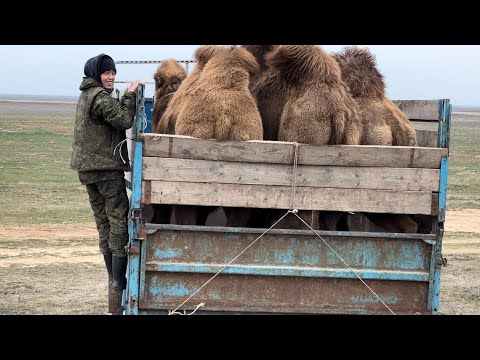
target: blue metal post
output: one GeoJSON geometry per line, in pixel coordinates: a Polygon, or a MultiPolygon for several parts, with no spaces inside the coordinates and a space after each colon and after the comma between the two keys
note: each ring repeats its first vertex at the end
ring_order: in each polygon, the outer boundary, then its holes
{"type": "MultiPolygon", "coordinates": [[[[432,314],[438,314],[438,310],[440,301],[440,297],[441,267],[443,263],[442,250],[442,245],[444,233],[444,226],[446,210],[447,193],[448,175],[449,159],[447,154],[447,157],[442,157],[441,161],[440,172],[439,197],[438,204],[438,215],[434,230],[437,236],[435,244],[432,250],[431,267],[433,269],[432,278],[429,291],[429,304],[431,307],[432,314]]],[[[449,148],[451,125],[451,112],[452,108],[449,99],[443,99],[439,101],[439,118],[437,146],[440,148],[449,148]]]]}
{"type": "Polygon", "coordinates": [[[141,246],[138,234],[138,227],[140,219],[141,201],[142,167],[143,144],[140,139],[146,127],[147,121],[145,110],[144,85],[139,85],[137,92],[137,107],[134,140],[134,154],[132,174],[132,193],[129,220],[129,257],[127,273],[127,292],[125,308],[125,314],[138,314],[138,308],[140,273],[140,255],[139,250],[141,246]]]}

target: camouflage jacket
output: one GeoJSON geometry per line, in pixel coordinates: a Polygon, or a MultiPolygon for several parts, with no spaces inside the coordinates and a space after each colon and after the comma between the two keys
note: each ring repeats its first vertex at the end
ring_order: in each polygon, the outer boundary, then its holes
{"type": "Polygon", "coordinates": [[[74,137],[70,164],[71,168],[78,171],[109,170],[131,171],[126,142],[120,144],[126,137],[125,130],[133,126],[136,102],[136,94],[128,92],[118,101],[111,96],[97,81],[85,76],[80,86],[81,94],[77,104],[74,128],[74,137]]]}

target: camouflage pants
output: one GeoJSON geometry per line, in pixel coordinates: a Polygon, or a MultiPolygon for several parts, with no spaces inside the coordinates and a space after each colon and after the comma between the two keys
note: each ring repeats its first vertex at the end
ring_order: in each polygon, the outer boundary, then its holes
{"type": "Polygon", "coordinates": [[[127,256],[125,249],[128,242],[128,219],[129,203],[126,191],[124,178],[120,179],[114,179],[102,181],[86,185],[90,203],[93,210],[99,236],[99,248],[103,255],[113,254],[115,256],[127,256]]]}

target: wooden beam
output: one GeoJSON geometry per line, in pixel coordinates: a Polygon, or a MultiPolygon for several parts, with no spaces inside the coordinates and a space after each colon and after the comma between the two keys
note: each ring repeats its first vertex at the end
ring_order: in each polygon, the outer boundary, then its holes
{"type": "MultiPolygon", "coordinates": [[[[291,187],[283,186],[249,185],[181,182],[152,181],[148,190],[145,180],[142,184],[142,198],[144,203],[166,204],[240,207],[255,208],[288,209],[292,206],[293,191],[291,187]]],[[[435,209],[432,205],[434,193],[422,191],[402,191],[358,189],[343,189],[298,187],[295,192],[293,207],[300,210],[317,210],[413,214],[423,214],[434,215],[435,209]]]]}
{"type": "MultiPolygon", "coordinates": [[[[144,156],[151,157],[159,157],[246,162],[280,164],[293,164],[295,149],[295,143],[271,141],[227,141],[209,140],[172,135],[156,134],[144,134],[142,138],[144,142],[144,156]]],[[[412,168],[440,168],[441,156],[448,156],[448,150],[444,149],[421,147],[360,145],[335,145],[319,146],[303,144],[298,144],[298,164],[302,165],[353,166],[412,168]]]]}
{"type": "Polygon", "coordinates": [[[439,100],[394,100],[393,102],[405,113],[410,120],[415,120],[434,121],[438,122],[439,118],[439,100]]]}
{"type": "Polygon", "coordinates": [[[416,132],[417,145],[423,147],[435,147],[437,146],[438,136],[438,131],[429,130],[417,129],[416,132]]]}
{"type": "MultiPolygon", "coordinates": [[[[177,159],[169,158],[143,157],[143,180],[177,181],[182,182],[203,183],[208,182],[212,183],[291,186],[293,179],[293,166],[280,164],[246,163],[205,160],[177,159]]],[[[296,172],[296,185],[300,187],[348,188],[355,189],[378,189],[404,191],[439,191],[439,169],[360,167],[320,166],[298,165],[296,172]]]]}

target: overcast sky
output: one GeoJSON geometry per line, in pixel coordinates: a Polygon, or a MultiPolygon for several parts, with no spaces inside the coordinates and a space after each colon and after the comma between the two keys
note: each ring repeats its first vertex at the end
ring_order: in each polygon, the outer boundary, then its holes
{"type": "MultiPolygon", "coordinates": [[[[83,68],[87,59],[101,53],[109,54],[115,61],[126,60],[159,60],[170,58],[181,60],[192,60],[193,52],[199,45],[0,45],[0,94],[39,95],[56,95],[79,96],[78,88],[83,76],[83,68]]],[[[387,87],[387,95],[392,99],[431,99],[450,98],[453,105],[469,105],[480,106],[480,45],[356,45],[362,48],[367,47],[376,57],[379,69],[384,76],[387,87]]],[[[117,64],[117,80],[132,81],[138,79],[153,82],[153,76],[158,64],[117,64]]],[[[349,45],[324,45],[324,49],[330,52],[336,52],[349,45]]],[[[153,96],[153,85],[146,85],[146,96],[153,96]]],[[[116,84],[118,88],[128,85],[116,84]]]]}

